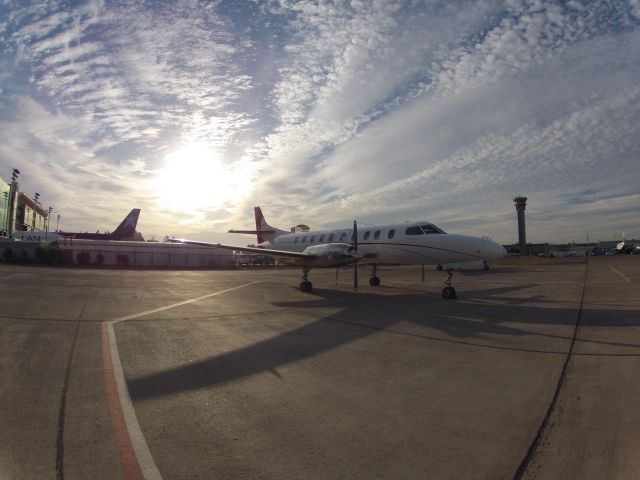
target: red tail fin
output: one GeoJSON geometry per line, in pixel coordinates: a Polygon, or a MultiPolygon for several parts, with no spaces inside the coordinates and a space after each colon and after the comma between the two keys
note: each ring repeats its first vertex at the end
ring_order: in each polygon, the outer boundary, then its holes
{"type": "Polygon", "coordinates": [[[273,229],[267,224],[263,214],[260,207],[256,206],[254,210],[257,238],[258,244],[265,242],[268,238],[266,237],[272,238],[271,234],[275,233],[274,229],[273,229]]]}
{"type": "Polygon", "coordinates": [[[229,230],[230,233],[235,233],[256,234],[257,238],[258,244],[268,241],[270,241],[276,236],[287,232],[270,226],[266,221],[259,206],[254,207],[255,222],[256,224],[256,230],[229,230]]]}

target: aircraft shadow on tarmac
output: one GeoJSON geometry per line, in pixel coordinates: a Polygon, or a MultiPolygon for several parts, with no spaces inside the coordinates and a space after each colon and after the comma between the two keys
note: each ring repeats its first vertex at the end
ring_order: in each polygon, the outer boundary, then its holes
{"type": "MultiPolygon", "coordinates": [[[[445,301],[423,292],[385,295],[314,289],[314,295],[304,302],[282,302],[272,304],[280,308],[295,309],[340,306],[340,311],[276,336],[233,351],[145,376],[131,379],[127,382],[132,399],[139,400],[216,386],[255,374],[268,371],[274,372],[277,367],[323,353],[378,332],[424,338],[429,340],[467,345],[483,348],[564,354],[568,351],[575,325],[578,319],[579,307],[530,306],[543,300],[535,297],[515,301],[507,295],[528,285],[518,285],[465,292],[464,303],[445,301]],[[556,348],[515,347],[500,340],[500,336],[521,336],[533,335],[553,342],[556,348]],[[566,326],[557,335],[531,329],[532,324],[566,326]],[[480,303],[488,299],[501,300],[500,304],[480,303]]],[[[616,310],[614,316],[607,310],[589,310],[584,308],[580,327],[640,326],[640,317],[637,310],[616,310]]],[[[625,354],[640,355],[640,343],[627,343],[586,339],[582,342],[626,349],[625,354]]]]}

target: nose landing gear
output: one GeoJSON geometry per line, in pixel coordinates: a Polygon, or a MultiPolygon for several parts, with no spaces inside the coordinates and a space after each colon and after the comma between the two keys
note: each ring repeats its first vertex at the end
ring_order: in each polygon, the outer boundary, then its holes
{"type": "Polygon", "coordinates": [[[304,267],[303,270],[303,281],[301,282],[299,287],[302,292],[310,292],[312,289],[312,284],[313,283],[308,280],[308,272],[310,271],[310,267],[304,267]]]}
{"type": "Polygon", "coordinates": [[[377,264],[376,266],[374,263],[372,272],[369,280],[369,284],[372,286],[379,286],[380,284],[380,279],[377,275],[377,264]]]}
{"type": "Polygon", "coordinates": [[[446,287],[442,291],[442,297],[445,299],[452,299],[456,298],[456,291],[452,284],[453,270],[447,269],[448,276],[445,281],[446,287]]]}

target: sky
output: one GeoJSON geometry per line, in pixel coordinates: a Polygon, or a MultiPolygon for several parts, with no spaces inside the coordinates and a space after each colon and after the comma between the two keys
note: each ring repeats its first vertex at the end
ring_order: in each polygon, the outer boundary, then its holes
{"type": "MultiPolygon", "coordinates": [[[[172,235],[210,241],[229,241],[228,228],[254,228],[253,206],[260,205],[270,225],[285,229],[303,222],[314,229],[361,226],[427,219],[450,233],[486,235],[504,244],[518,241],[514,196],[527,196],[527,241],[556,243],[640,236],[640,0],[500,1],[353,0],[349,1],[44,1],[0,0],[0,177],[10,180],[12,168],[20,169],[20,188],[30,196],[39,191],[43,207],[52,206],[63,230],[112,230],[133,207],[142,208],[138,229],[148,239],[172,235]]],[[[242,245],[255,239],[235,236],[242,245]]]]}

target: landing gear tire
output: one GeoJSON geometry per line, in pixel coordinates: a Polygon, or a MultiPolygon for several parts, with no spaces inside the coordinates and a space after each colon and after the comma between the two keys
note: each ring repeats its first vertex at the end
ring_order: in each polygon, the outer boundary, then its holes
{"type": "Polygon", "coordinates": [[[312,289],[312,282],[306,280],[301,282],[299,287],[302,292],[310,292],[312,289]]]}
{"type": "Polygon", "coordinates": [[[449,286],[442,289],[442,297],[445,299],[451,299],[456,298],[456,292],[454,287],[449,286]]]}
{"type": "Polygon", "coordinates": [[[369,284],[372,286],[379,286],[380,284],[380,279],[377,275],[377,264],[373,264],[373,268],[369,280],[369,284]]]}

